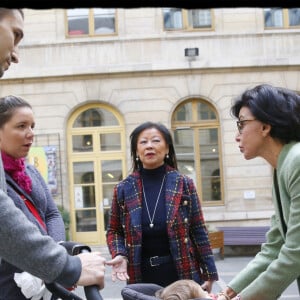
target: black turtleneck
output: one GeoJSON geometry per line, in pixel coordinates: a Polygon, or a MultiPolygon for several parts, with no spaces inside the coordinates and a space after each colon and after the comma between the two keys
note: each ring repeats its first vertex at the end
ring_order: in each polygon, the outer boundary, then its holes
{"type": "MultiPolygon", "coordinates": [[[[153,220],[154,227],[150,229],[150,222],[145,202],[144,196],[143,195],[142,210],[142,253],[143,257],[162,256],[170,254],[166,222],[165,192],[166,177],[165,178],[160,196],[158,200],[157,206],[153,220]]],[[[145,194],[151,219],[152,218],[156,202],[166,171],[165,164],[155,169],[141,169],[141,175],[145,194]]]]}

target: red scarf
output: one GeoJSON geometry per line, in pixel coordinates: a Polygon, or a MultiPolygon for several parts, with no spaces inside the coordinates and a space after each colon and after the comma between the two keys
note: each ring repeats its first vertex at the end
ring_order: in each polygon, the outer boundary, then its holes
{"type": "MultiPolygon", "coordinates": [[[[25,159],[23,158],[16,159],[12,157],[6,153],[2,151],[1,153],[3,162],[4,169],[7,174],[11,176],[14,181],[28,194],[30,194],[32,190],[32,183],[31,179],[25,172],[25,159]]],[[[40,216],[38,211],[32,202],[26,198],[26,196],[21,194],[20,196],[29,210],[34,216],[38,221],[43,228],[47,231],[46,226],[44,222],[40,216]]]]}
{"type": "Polygon", "coordinates": [[[23,190],[29,194],[31,193],[32,189],[32,183],[30,178],[25,172],[25,159],[23,158],[16,159],[14,158],[2,151],[1,153],[2,155],[3,164],[5,172],[12,177],[12,178],[23,190]]]}

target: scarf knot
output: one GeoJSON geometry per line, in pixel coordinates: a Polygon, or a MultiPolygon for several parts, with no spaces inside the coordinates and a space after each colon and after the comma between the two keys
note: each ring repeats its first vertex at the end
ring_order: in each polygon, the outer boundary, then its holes
{"type": "Polygon", "coordinates": [[[1,153],[3,162],[4,169],[7,174],[11,176],[14,181],[23,189],[29,194],[31,193],[32,189],[32,183],[30,178],[25,172],[25,158],[20,158],[16,159],[14,158],[2,151],[1,153]]]}

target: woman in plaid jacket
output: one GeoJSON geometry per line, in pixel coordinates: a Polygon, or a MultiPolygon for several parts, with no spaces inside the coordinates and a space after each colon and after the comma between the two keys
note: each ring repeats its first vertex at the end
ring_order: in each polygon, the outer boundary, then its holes
{"type": "Polygon", "coordinates": [[[150,122],[146,122],[137,127],[131,134],[131,154],[133,162],[133,172],[125,179],[115,186],[114,191],[109,224],[107,231],[107,243],[113,259],[106,264],[113,265],[112,280],[128,280],[128,283],[154,283],[165,286],[179,279],[193,279],[209,292],[211,291],[213,282],[218,279],[218,276],[199,199],[192,179],[179,173],[171,134],[164,125],[150,122]]]}

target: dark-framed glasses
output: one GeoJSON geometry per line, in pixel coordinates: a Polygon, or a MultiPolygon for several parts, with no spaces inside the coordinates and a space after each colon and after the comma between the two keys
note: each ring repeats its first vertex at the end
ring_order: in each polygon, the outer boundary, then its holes
{"type": "Polygon", "coordinates": [[[237,128],[240,134],[241,134],[245,125],[244,123],[247,122],[257,120],[255,119],[247,119],[243,120],[239,120],[236,122],[237,126],[237,128]]]}

